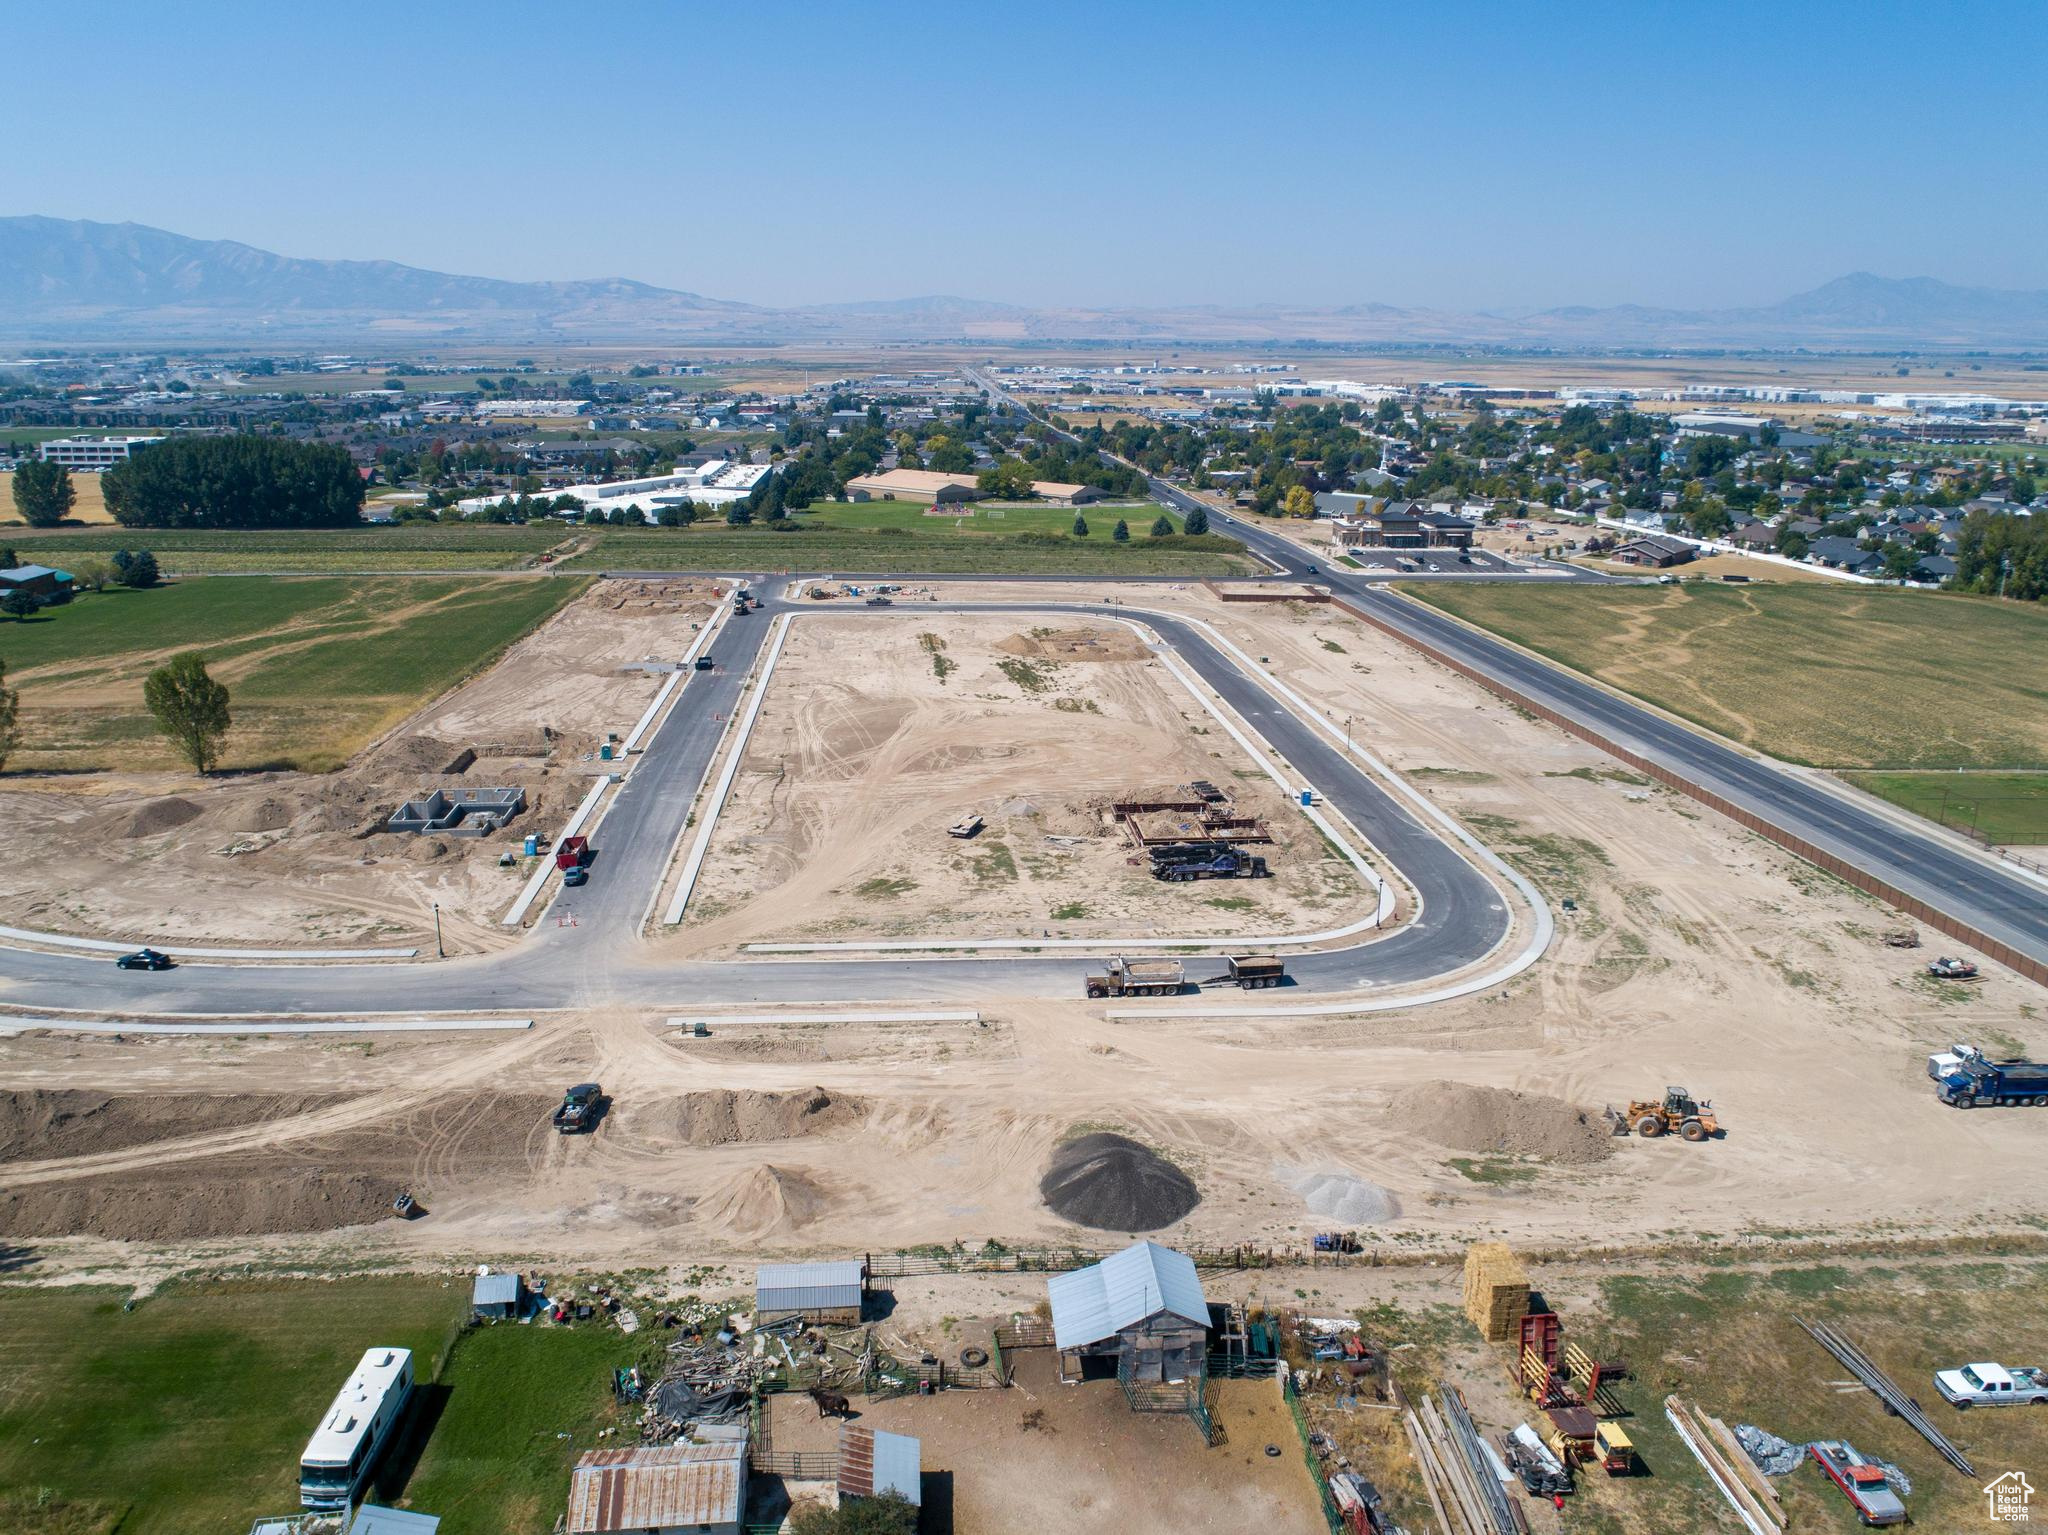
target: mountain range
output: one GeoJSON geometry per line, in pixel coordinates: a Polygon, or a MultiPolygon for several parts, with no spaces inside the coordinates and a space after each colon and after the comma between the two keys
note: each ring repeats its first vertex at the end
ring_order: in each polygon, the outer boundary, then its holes
{"type": "Polygon", "coordinates": [[[289,258],[235,242],[199,240],[142,225],[0,216],[0,334],[20,343],[94,340],[224,342],[382,339],[415,344],[470,342],[1074,341],[1485,345],[1512,348],[1916,347],[2012,350],[2048,348],[2048,290],[1998,290],[1856,272],[1766,307],[1693,311],[1628,305],[1499,312],[1406,308],[1369,302],[1340,306],[1030,307],[946,295],[773,309],[620,278],[522,283],[436,272],[391,262],[289,258]]]}

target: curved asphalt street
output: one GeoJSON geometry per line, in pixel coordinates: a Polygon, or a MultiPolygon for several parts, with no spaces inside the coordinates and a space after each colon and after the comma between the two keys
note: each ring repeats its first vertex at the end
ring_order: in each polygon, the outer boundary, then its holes
{"type": "MultiPolygon", "coordinates": [[[[184,965],[170,972],[119,972],[107,958],[0,948],[0,1002],[27,1009],[100,1009],[123,1014],[216,1014],[526,1012],[617,1003],[683,1009],[702,1004],[937,1000],[984,1001],[1019,996],[1078,996],[1087,959],[1080,954],[942,959],[862,957],[664,961],[638,933],[667,873],[673,849],[778,612],[820,612],[779,598],[744,618],[729,616],[708,649],[715,669],[689,674],[644,752],[627,772],[591,841],[598,851],[589,885],[572,892],[554,887],[554,902],[516,947],[500,954],[411,963],[184,965]]],[[[1386,787],[1191,625],[1162,614],[1080,604],[917,604],[887,609],[831,608],[884,622],[935,611],[1058,611],[1140,619],[1351,822],[1422,903],[1417,919],[1378,940],[1288,957],[1296,987],[1328,992],[1423,982],[1464,969],[1497,949],[1510,934],[1513,917],[1496,885],[1386,787]]]]}

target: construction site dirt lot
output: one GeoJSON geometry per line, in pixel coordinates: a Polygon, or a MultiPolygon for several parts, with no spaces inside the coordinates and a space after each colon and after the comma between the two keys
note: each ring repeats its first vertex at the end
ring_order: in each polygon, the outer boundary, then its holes
{"type": "MultiPolygon", "coordinates": [[[[1180,1243],[1300,1243],[1311,1231],[1352,1224],[1385,1253],[1447,1251],[1474,1235],[1635,1249],[1718,1237],[1745,1247],[1791,1234],[1961,1239],[2036,1225],[2048,1212],[2040,1180],[1986,1178],[1985,1168],[2036,1166],[2044,1120],[2018,1111],[1955,1112],[1935,1101],[1925,1055],[1960,1038],[2001,1054],[2048,1049],[2039,990],[1988,964],[1975,984],[1931,981],[1921,970],[1942,941],[1902,952],[1882,943],[1895,914],[1678,795],[1636,781],[1609,759],[1325,606],[1222,604],[1194,590],[1123,588],[1126,600],[1203,616],[1304,695],[1354,715],[1354,735],[1534,880],[1559,916],[1547,957],[1512,981],[1462,1000],[1357,1016],[1110,1022],[1085,1002],[985,998],[980,1023],[715,1024],[706,1039],[664,1026],[662,1011],[607,1008],[541,1018],[530,1035],[345,1041],[13,1037],[0,1042],[0,1083],[21,1092],[329,1095],[324,1106],[90,1155],[60,1141],[10,1155],[5,1188],[47,1202],[15,1223],[54,1267],[155,1267],[257,1251],[283,1262],[548,1253],[559,1264],[842,1254],[965,1241],[1118,1243],[1129,1234],[1076,1228],[1045,1209],[1038,1183],[1062,1140],[1113,1131],[1152,1147],[1194,1181],[1201,1201],[1159,1236],[1180,1243]],[[404,1183],[430,1212],[416,1222],[339,1223],[362,1205],[329,1198],[252,1245],[268,1182],[304,1169],[404,1183]],[[239,1205],[218,1191],[139,1246],[151,1217],[116,1232],[57,1186],[204,1175],[248,1190],[239,1205]],[[1673,1082],[1712,1099],[1727,1134],[1705,1145],[1599,1137],[1599,1107],[1656,1095],[1673,1082]],[[556,1138],[540,1129],[547,1103],[578,1080],[602,1081],[617,1103],[594,1135],[556,1138]],[[786,1095],[775,1112],[731,1116],[732,1138],[696,1134],[688,1094],[786,1095]]],[[[991,585],[964,595],[1042,602],[1047,594],[991,585]]]]}
{"type": "MultiPolygon", "coordinates": [[[[1114,1379],[1067,1387],[1059,1382],[1051,1349],[1030,1349],[1012,1356],[1016,1384],[1008,1391],[951,1391],[935,1398],[854,1399],[859,1424],[920,1439],[928,1518],[946,1506],[952,1518],[929,1525],[959,1535],[1002,1535],[1012,1531],[1079,1532],[1114,1528],[1135,1535],[1173,1535],[1187,1531],[1319,1535],[1325,1528],[1288,1409],[1272,1379],[1215,1382],[1208,1400],[1226,1439],[1212,1449],[1185,1414],[1134,1414],[1114,1379]],[[1265,1454],[1267,1444],[1282,1446],[1278,1457],[1265,1454]]],[[[774,1451],[826,1451],[837,1447],[838,1421],[820,1421],[808,1397],[783,1395],[770,1399],[774,1451]]],[[[792,1498],[802,1501],[805,1484],[791,1483],[792,1498]]]]}
{"type": "MultiPolygon", "coordinates": [[[[1348,925],[1372,911],[1377,894],[1131,629],[1110,621],[1055,615],[916,614],[869,617],[808,613],[792,624],[694,895],[683,940],[693,949],[726,949],[752,941],[843,941],[856,938],[1227,937],[1314,933],[1348,925]],[[1270,879],[1154,880],[1148,856],[1109,809],[1113,802],[1187,801],[1190,781],[1209,780],[1229,798],[1231,815],[1257,819],[1274,840],[1247,848],[1268,860],[1270,879]],[[956,839],[947,830],[973,814],[985,821],[977,835],[956,839]]],[[[1193,813],[1169,812],[1143,821],[1151,838],[1205,835],[1193,813]]]]}
{"type": "Polygon", "coordinates": [[[280,946],[430,944],[436,902],[449,952],[485,949],[510,941],[498,923],[526,877],[526,861],[502,868],[498,859],[531,831],[552,835],[588,790],[604,733],[628,731],[665,679],[641,662],[676,663],[723,590],[707,579],[654,582],[601,582],[515,646],[493,668],[430,704],[333,773],[268,772],[202,779],[188,774],[113,772],[10,778],[0,790],[0,821],[39,851],[0,868],[0,902],[10,924],[42,931],[163,942],[225,941],[280,946]],[[383,820],[404,801],[441,789],[503,786],[525,790],[526,809],[499,833],[475,837],[384,833],[383,820]]]}

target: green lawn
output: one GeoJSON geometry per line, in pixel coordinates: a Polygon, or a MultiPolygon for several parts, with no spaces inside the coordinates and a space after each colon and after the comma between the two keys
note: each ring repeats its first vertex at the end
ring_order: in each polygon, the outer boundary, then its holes
{"type": "Polygon", "coordinates": [[[203,531],[102,528],[46,532],[0,526],[0,547],[12,548],[21,560],[64,566],[66,559],[87,554],[108,555],[119,548],[152,550],[166,573],[459,570],[506,570],[530,564],[539,554],[562,543],[572,533],[558,525],[510,526],[459,523],[378,525],[344,529],[203,531]]]}
{"type": "Polygon", "coordinates": [[[176,765],[169,746],[156,732],[142,700],[142,679],[177,650],[198,649],[231,691],[236,724],[228,739],[224,767],[285,764],[319,771],[337,765],[368,740],[492,660],[587,587],[587,579],[542,576],[475,580],[459,577],[223,577],[184,580],[144,592],[113,588],[43,612],[30,622],[0,622],[0,657],[21,697],[23,746],[13,765],[34,768],[176,765]]]}
{"type": "Polygon", "coordinates": [[[596,1446],[595,1430],[618,1419],[610,1394],[611,1370],[635,1362],[643,1351],[609,1325],[566,1329],[500,1325],[467,1332],[453,1350],[434,1400],[440,1412],[402,1495],[406,1506],[442,1516],[442,1535],[548,1535],[566,1504],[569,1472],[579,1454],[596,1446]]]}
{"type": "Polygon", "coordinates": [[[1525,587],[1436,583],[1403,591],[1720,734],[1785,760],[1845,769],[2037,768],[2048,764],[2048,607],[1972,597],[1826,585],[1525,587]]]}
{"type": "Polygon", "coordinates": [[[1980,835],[1985,840],[1998,845],[2048,845],[2048,773],[1891,773],[1847,773],[1851,782],[1920,816],[1980,835]]]}
{"type": "Polygon", "coordinates": [[[218,1283],[166,1289],[124,1313],[121,1295],[104,1290],[0,1288],[0,1529],[102,1535],[182,1535],[195,1531],[240,1532],[258,1515],[295,1510],[297,1459],[319,1415],[366,1348],[389,1344],[414,1349],[418,1374],[429,1377],[466,1307],[467,1296],[454,1282],[383,1278],[315,1285],[218,1283]]]}
{"type": "Polygon", "coordinates": [[[616,1416],[609,1390],[611,1370],[647,1352],[609,1325],[562,1329],[504,1325],[457,1332],[467,1308],[466,1280],[379,1278],[318,1283],[278,1281],[169,1288],[124,1314],[120,1297],[107,1291],[0,1289],[0,1530],[70,1535],[153,1535],[200,1531],[241,1532],[258,1515],[296,1509],[296,1461],[318,1416],[365,1349],[389,1343],[414,1349],[420,1403],[406,1443],[386,1461],[374,1497],[443,1516],[443,1535],[547,1535],[566,1504],[568,1469],[616,1416]]]}

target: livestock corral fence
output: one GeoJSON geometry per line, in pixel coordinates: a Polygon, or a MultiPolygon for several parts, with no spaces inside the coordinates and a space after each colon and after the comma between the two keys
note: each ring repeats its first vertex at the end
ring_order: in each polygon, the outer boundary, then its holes
{"type": "MultiPolygon", "coordinates": [[[[1120,1248],[1011,1249],[992,1245],[981,1248],[922,1248],[906,1252],[863,1255],[870,1279],[906,1278],[950,1274],[1061,1273],[1094,1264],[1120,1248]]],[[[1274,1268],[1377,1266],[1383,1259],[1370,1249],[1353,1252],[1318,1251],[1313,1248],[1244,1245],[1183,1248],[1199,1270],[1218,1272],[1274,1268]]]]}
{"type": "Polygon", "coordinates": [[[1846,883],[1873,896],[1942,933],[1963,942],[2029,980],[2048,986],[2048,966],[1733,802],[1639,754],[1585,724],[1567,716],[1368,611],[1340,598],[1334,605],[1363,622],[1390,635],[1522,709],[1586,741],[1651,778],[1689,796],[1790,851],[1846,883]]]}

